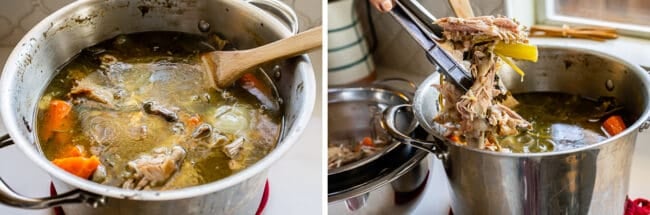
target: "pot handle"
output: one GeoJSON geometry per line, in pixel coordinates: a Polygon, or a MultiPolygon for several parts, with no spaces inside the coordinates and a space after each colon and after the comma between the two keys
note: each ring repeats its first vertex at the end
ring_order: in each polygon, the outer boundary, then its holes
{"type": "MultiPolygon", "coordinates": [[[[639,132],[643,132],[648,129],[650,128],[650,117],[644,121],[639,127],[638,130],[639,132]]],[[[645,70],[646,70],[647,73],[650,74],[650,67],[648,67],[641,65],[641,68],[645,70]]]]}
{"type": "Polygon", "coordinates": [[[417,84],[414,82],[410,80],[404,78],[396,77],[392,77],[390,78],[386,78],[375,81],[373,84],[385,84],[388,82],[401,82],[406,84],[414,90],[418,89],[417,88],[417,84]]]}
{"type": "MultiPolygon", "coordinates": [[[[13,191],[0,177],[0,203],[15,207],[27,209],[44,209],[65,204],[84,203],[94,208],[104,205],[106,200],[105,197],[90,193],[79,189],[55,196],[42,198],[32,198],[23,196],[13,191]]],[[[0,148],[14,144],[8,134],[0,137],[0,148]]]]}
{"type": "Polygon", "coordinates": [[[394,138],[398,140],[403,143],[411,145],[419,149],[426,151],[435,155],[440,159],[445,159],[447,155],[447,150],[442,141],[435,137],[433,142],[413,138],[405,134],[401,131],[396,128],[395,124],[395,117],[396,113],[403,109],[409,109],[409,111],[412,111],[412,104],[401,104],[399,105],[393,106],[386,109],[384,113],[383,122],[386,126],[387,131],[394,138]]]}
{"type": "Polygon", "coordinates": [[[404,78],[396,77],[392,77],[390,78],[386,78],[378,80],[373,82],[373,85],[381,85],[390,86],[386,83],[391,82],[400,82],[405,84],[409,86],[413,91],[414,93],[417,89],[417,84],[414,82],[410,80],[404,78]]]}
{"type": "Polygon", "coordinates": [[[296,14],[291,7],[284,3],[280,1],[272,0],[247,0],[245,1],[277,17],[282,19],[289,28],[292,34],[297,34],[299,30],[299,22],[296,14]]]}

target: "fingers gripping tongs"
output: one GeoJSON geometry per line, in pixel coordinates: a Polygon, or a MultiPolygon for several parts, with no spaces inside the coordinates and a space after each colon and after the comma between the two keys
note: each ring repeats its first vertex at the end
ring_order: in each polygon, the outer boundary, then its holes
{"type": "Polygon", "coordinates": [[[418,2],[414,0],[396,0],[396,6],[392,9],[390,13],[398,22],[425,51],[429,61],[437,65],[442,74],[446,76],[446,80],[452,82],[463,91],[467,91],[472,85],[474,80],[464,67],[459,64],[451,55],[441,48],[437,41],[442,37],[443,28],[434,23],[436,19],[418,2]]]}

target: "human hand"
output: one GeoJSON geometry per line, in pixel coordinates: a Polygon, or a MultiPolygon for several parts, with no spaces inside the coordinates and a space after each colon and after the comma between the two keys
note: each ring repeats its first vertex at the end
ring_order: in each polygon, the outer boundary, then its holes
{"type": "Polygon", "coordinates": [[[372,5],[378,10],[381,12],[386,12],[390,11],[393,7],[394,6],[393,3],[394,0],[369,0],[372,5]]]}

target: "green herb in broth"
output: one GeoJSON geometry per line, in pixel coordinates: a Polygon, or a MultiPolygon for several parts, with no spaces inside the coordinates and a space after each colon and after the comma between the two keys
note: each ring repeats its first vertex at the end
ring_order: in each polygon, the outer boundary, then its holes
{"type": "MultiPolygon", "coordinates": [[[[46,157],[51,160],[61,158],[61,151],[71,146],[80,148],[85,156],[98,156],[101,164],[92,177],[95,182],[132,189],[174,189],[211,182],[228,176],[257,162],[273,149],[279,137],[281,126],[281,108],[271,108],[261,101],[278,101],[272,84],[259,73],[248,77],[256,80],[256,87],[264,90],[251,91],[239,86],[221,90],[210,88],[203,72],[198,54],[224,47],[223,40],[176,32],[147,32],[119,36],[84,50],[62,67],[46,89],[39,103],[39,110],[37,115],[39,133],[43,131],[50,101],[58,100],[66,101],[73,105],[71,115],[74,119],[74,126],[69,132],[73,134],[70,142],[59,142],[54,138],[46,140],[40,139],[40,146],[46,157]],[[154,178],[156,171],[162,171],[163,178],[154,178]],[[267,92],[263,96],[258,92],[267,92]]],[[[232,45],[226,44],[224,49],[232,49],[232,45]]]]}
{"type": "Polygon", "coordinates": [[[545,152],[566,150],[580,147],[599,142],[608,138],[601,128],[601,122],[590,120],[595,116],[600,115],[606,111],[604,107],[600,103],[577,96],[561,93],[524,93],[513,95],[520,102],[513,110],[520,114],[522,117],[532,123],[533,130],[527,132],[523,132],[515,136],[501,137],[499,142],[502,147],[507,148],[513,152],[523,153],[532,152],[545,152]]]}

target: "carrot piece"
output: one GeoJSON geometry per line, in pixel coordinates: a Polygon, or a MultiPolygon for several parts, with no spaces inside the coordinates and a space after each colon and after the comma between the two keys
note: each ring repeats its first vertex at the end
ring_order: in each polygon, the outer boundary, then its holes
{"type": "Polygon", "coordinates": [[[452,142],[458,143],[462,142],[461,141],[459,136],[455,135],[451,135],[448,137],[452,142]]]}
{"type": "Polygon", "coordinates": [[[71,114],[72,106],[67,102],[60,100],[52,100],[49,105],[49,107],[45,117],[45,121],[40,133],[41,135],[41,140],[48,142],[53,136],[56,142],[61,143],[67,143],[71,139],[71,135],[69,131],[73,128],[73,120],[71,114]]]}
{"type": "Polygon", "coordinates": [[[267,85],[261,80],[254,75],[249,73],[245,73],[238,81],[239,85],[249,93],[259,100],[261,104],[266,108],[273,110],[278,110],[279,106],[276,101],[272,100],[273,96],[273,89],[267,85]]]}
{"type": "Polygon", "coordinates": [[[82,178],[88,179],[93,173],[97,168],[100,163],[99,159],[95,156],[89,158],[81,157],[73,157],[56,159],[51,162],[57,166],[72,174],[73,174],[82,178]]]}
{"type": "Polygon", "coordinates": [[[267,86],[260,80],[254,75],[250,73],[245,73],[239,80],[240,83],[242,87],[250,92],[252,89],[257,89],[263,96],[270,97],[272,93],[270,88],[267,86]]]}
{"type": "Polygon", "coordinates": [[[193,127],[199,125],[201,121],[200,117],[197,115],[196,115],[189,117],[187,120],[187,122],[188,126],[193,127]]]}
{"type": "Polygon", "coordinates": [[[621,116],[617,115],[612,115],[604,121],[603,126],[602,124],[603,127],[607,132],[610,136],[614,136],[620,133],[626,129],[626,126],[621,116]]]}
{"type": "Polygon", "coordinates": [[[250,73],[245,73],[239,80],[243,86],[244,87],[257,87],[261,85],[260,81],[252,74],[250,73]]]}
{"type": "Polygon", "coordinates": [[[362,145],[374,147],[374,145],[373,140],[369,137],[364,137],[362,141],[361,142],[362,145]]]}

